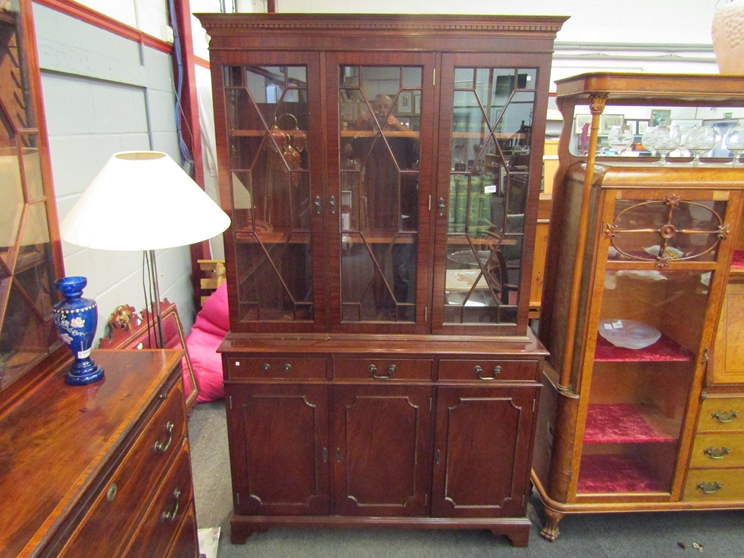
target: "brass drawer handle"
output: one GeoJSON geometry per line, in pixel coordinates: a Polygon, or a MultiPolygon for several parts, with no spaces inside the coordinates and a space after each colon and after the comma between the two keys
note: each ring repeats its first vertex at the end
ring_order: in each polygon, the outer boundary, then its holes
{"type": "Polygon", "coordinates": [[[391,379],[392,375],[396,370],[397,368],[395,364],[391,364],[387,369],[386,373],[382,374],[377,374],[378,368],[373,364],[369,364],[368,370],[372,373],[372,377],[376,379],[391,379]]]}
{"type": "Polygon", "coordinates": [[[497,379],[497,376],[502,372],[502,367],[498,365],[493,368],[492,376],[483,376],[484,370],[480,365],[475,365],[473,370],[477,374],[479,379],[485,381],[493,381],[497,379]]]}
{"type": "Polygon", "coordinates": [[[708,455],[711,459],[721,459],[726,456],[730,454],[730,448],[725,447],[716,448],[710,447],[704,450],[704,454],[708,455]]]}
{"type": "Polygon", "coordinates": [[[177,515],[179,507],[179,501],[181,493],[180,489],[176,488],[173,493],[175,500],[175,506],[173,510],[167,511],[162,512],[162,519],[165,521],[174,521],[177,515]]]}
{"type": "Polygon", "coordinates": [[[169,436],[167,442],[164,443],[157,440],[154,445],[154,450],[160,452],[166,452],[169,448],[173,439],[173,435],[174,423],[168,421],[165,426],[165,429],[169,436]]]}
{"type": "Polygon", "coordinates": [[[264,363],[263,367],[263,371],[267,372],[270,371],[271,367],[272,366],[268,363],[264,363]]]}
{"type": "Polygon", "coordinates": [[[738,412],[734,410],[725,412],[723,411],[717,411],[712,414],[712,418],[717,420],[721,423],[729,423],[739,417],[738,412]]]}
{"type": "Polygon", "coordinates": [[[698,490],[699,489],[706,494],[712,494],[716,492],[722,488],[722,484],[718,482],[709,483],[707,482],[702,482],[697,485],[698,490]]]}
{"type": "Polygon", "coordinates": [[[286,372],[290,372],[292,369],[292,365],[288,363],[287,362],[284,366],[284,371],[286,372]]]}

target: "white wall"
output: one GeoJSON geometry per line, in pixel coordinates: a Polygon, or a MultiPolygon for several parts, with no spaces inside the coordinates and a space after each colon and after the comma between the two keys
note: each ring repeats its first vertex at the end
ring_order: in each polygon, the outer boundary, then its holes
{"type": "MultiPolygon", "coordinates": [[[[47,7],[34,4],[34,14],[54,183],[60,219],[65,216],[113,153],[129,150],[163,150],[177,161],[181,161],[176,130],[174,81],[171,56],[70,17],[47,7]]],[[[145,308],[142,275],[142,252],[113,252],[81,248],[63,242],[64,265],[67,275],[82,275],[88,278],[85,296],[96,299],[99,307],[98,337],[102,337],[108,317],[118,305],[129,304],[140,310],[145,308]]],[[[185,328],[190,328],[194,315],[190,252],[188,247],[157,251],[161,296],[176,304],[185,328]]],[[[145,227],[169,208],[148,206],[147,200],[142,200],[142,209],[133,214],[110,215],[111,225],[102,235],[125,235],[132,227],[145,227]]],[[[122,9],[121,17],[130,17],[132,13],[122,9]]],[[[121,9],[125,2],[114,2],[121,9]]],[[[157,2],[164,10],[165,2],[157,2]]]]}

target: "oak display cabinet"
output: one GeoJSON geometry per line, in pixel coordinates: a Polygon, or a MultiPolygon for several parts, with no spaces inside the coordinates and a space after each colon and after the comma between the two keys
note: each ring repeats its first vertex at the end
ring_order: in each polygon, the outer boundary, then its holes
{"type": "MultiPolygon", "coordinates": [[[[742,391],[741,376],[728,377],[713,360],[734,330],[716,330],[735,252],[744,188],[744,167],[733,166],[730,158],[705,158],[697,165],[680,152],[665,166],[649,156],[602,158],[596,156],[598,125],[603,112],[637,118],[639,107],[679,107],[694,115],[699,108],[744,106],[744,78],[729,76],[586,74],[558,81],[557,98],[565,123],[559,151],[560,165],[555,182],[547,270],[539,336],[550,351],[538,421],[532,478],[546,508],[542,536],[555,541],[563,515],[572,513],[744,508],[737,416],[742,391]],[[588,156],[577,156],[568,151],[575,107],[589,103],[593,115],[588,156]]],[[[728,315],[742,319],[734,303],[728,315]]]]}
{"type": "Polygon", "coordinates": [[[242,543],[253,532],[274,525],[321,526],[399,526],[429,528],[482,528],[509,536],[515,545],[527,545],[529,531],[526,506],[539,377],[546,351],[528,328],[530,282],[553,40],[565,17],[516,17],[302,14],[198,15],[209,35],[222,204],[233,220],[225,238],[231,331],[222,345],[234,500],[231,540],[242,543]]]}

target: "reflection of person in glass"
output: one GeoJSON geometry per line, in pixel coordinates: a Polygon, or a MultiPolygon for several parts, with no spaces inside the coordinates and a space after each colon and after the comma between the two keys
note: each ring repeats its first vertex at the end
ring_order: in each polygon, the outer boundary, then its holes
{"type": "MultiPolygon", "coordinates": [[[[414,295],[416,254],[415,249],[415,235],[397,235],[398,231],[415,232],[417,225],[418,181],[418,141],[410,137],[398,137],[385,133],[410,130],[391,113],[392,99],[386,95],[377,95],[372,102],[372,114],[364,113],[356,124],[359,130],[382,131],[384,138],[378,135],[370,137],[357,137],[343,147],[342,156],[360,161],[362,198],[366,198],[366,228],[370,238],[392,239],[394,235],[398,240],[390,247],[389,240],[371,243],[372,254],[384,272],[386,262],[391,261],[393,280],[393,300],[383,278],[376,274],[373,283],[373,293],[376,311],[387,319],[395,319],[395,303],[413,303],[414,295]]],[[[398,312],[397,319],[414,320],[412,307],[398,312]]]]}

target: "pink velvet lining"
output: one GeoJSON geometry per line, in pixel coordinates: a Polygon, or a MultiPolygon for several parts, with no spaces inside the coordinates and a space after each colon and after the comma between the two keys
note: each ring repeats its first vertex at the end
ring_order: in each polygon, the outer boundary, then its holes
{"type": "Polygon", "coordinates": [[[601,336],[597,335],[597,342],[595,352],[595,361],[635,362],[666,361],[690,361],[694,357],[691,353],[673,340],[662,333],[661,337],[658,341],[647,347],[642,349],[631,349],[615,346],[601,336]]]}
{"type": "Polygon", "coordinates": [[[740,269],[738,270],[744,269],[744,250],[738,250],[734,252],[732,262],[731,269],[740,269]]]}
{"type": "Polygon", "coordinates": [[[595,404],[588,407],[584,438],[584,444],[675,442],[675,437],[664,431],[664,424],[665,418],[659,413],[650,409],[631,404],[595,404]]]}
{"type": "Polygon", "coordinates": [[[664,485],[661,480],[655,477],[653,471],[640,456],[629,454],[614,455],[598,454],[582,456],[581,467],[577,490],[580,493],[625,493],[648,492],[668,492],[669,487],[664,485]]]}

